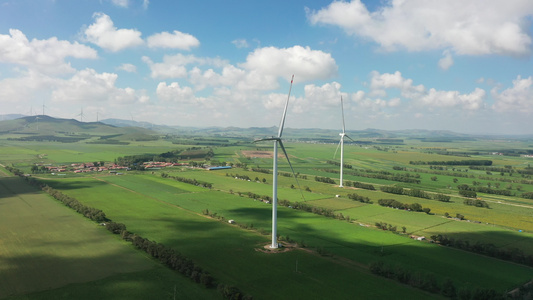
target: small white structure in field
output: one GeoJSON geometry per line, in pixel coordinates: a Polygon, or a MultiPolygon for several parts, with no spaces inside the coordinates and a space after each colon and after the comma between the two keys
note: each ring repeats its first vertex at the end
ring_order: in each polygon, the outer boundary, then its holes
{"type": "Polygon", "coordinates": [[[335,195],[336,198],[339,198],[341,196],[339,195],[335,195]]]}
{"type": "Polygon", "coordinates": [[[235,221],[233,220],[229,220],[228,223],[231,224],[235,224],[235,221]]]}

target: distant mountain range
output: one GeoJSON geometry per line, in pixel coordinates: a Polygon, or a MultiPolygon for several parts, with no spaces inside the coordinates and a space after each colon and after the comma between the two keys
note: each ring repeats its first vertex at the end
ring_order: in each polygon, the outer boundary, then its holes
{"type": "MultiPolygon", "coordinates": [[[[74,134],[105,135],[165,135],[206,136],[235,137],[258,138],[277,135],[277,127],[252,127],[248,128],[228,127],[209,127],[203,128],[176,126],[157,125],[147,122],[138,122],[133,120],[111,119],[105,119],[98,122],[80,122],[74,119],[66,119],[54,118],[46,115],[26,116],[15,114],[0,115],[0,134],[12,133],[19,134],[65,134],[70,135],[74,134]]],[[[457,133],[452,131],[415,129],[411,130],[383,130],[370,128],[363,130],[350,130],[346,132],[353,140],[377,140],[382,139],[383,142],[400,142],[393,140],[407,138],[429,141],[446,141],[481,138],[498,138],[533,139],[533,134],[516,136],[504,135],[477,135],[457,133]]],[[[307,141],[331,142],[338,141],[339,130],[311,128],[305,129],[286,128],[284,132],[285,138],[307,141]]]]}
{"type": "Polygon", "coordinates": [[[106,124],[99,122],[82,122],[72,119],[65,119],[55,118],[44,115],[38,115],[34,116],[27,116],[9,120],[0,121],[0,134],[10,134],[12,139],[35,140],[50,140],[66,142],[73,142],[81,140],[90,140],[94,143],[97,138],[115,141],[122,140],[152,140],[157,137],[159,133],[146,128],[134,127],[119,127],[106,124]]]}

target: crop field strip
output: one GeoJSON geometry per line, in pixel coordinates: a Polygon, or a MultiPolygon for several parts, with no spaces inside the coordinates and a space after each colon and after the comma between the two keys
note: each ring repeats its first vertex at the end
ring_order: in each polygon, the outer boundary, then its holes
{"type": "MultiPolygon", "coordinates": [[[[309,243],[315,243],[323,245],[323,247],[332,253],[350,258],[356,260],[365,257],[369,260],[371,260],[378,248],[383,247],[387,252],[387,249],[396,249],[384,257],[386,260],[391,259],[394,261],[396,256],[404,257],[410,253],[418,253],[420,257],[425,257],[430,260],[431,255],[426,253],[440,249],[441,247],[429,250],[424,246],[419,253],[418,250],[421,246],[419,243],[405,238],[396,236],[389,233],[365,229],[370,234],[367,238],[362,240],[358,238],[350,242],[341,242],[341,240],[350,240],[347,236],[358,236],[361,232],[358,226],[335,220],[332,220],[321,217],[284,209],[279,212],[281,221],[283,214],[289,214],[283,217],[284,220],[313,220],[309,222],[297,223],[285,221],[280,223],[280,228],[291,233],[291,237],[298,239],[301,237],[309,243]],[[335,237],[330,234],[336,232],[343,228],[343,237],[335,237]],[[302,226],[307,227],[308,232],[312,227],[313,234],[298,234],[298,232],[305,232],[302,226]],[[361,245],[372,245],[372,241],[381,240],[382,245],[366,246],[361,245]],[[320,237],[319,231],[328,232],[329,236],[320,237]],[[302,216],[298,217],[289,215],[295,213],[302,216]],[[398,249],[397,245],[405,245],[398,249]],[[376,235],[383,237],[378,239],[376,235]],[[324,228],[319,228],[322,226],[327,226],[324,228]]],[[[450,264],[454,266],[454,270],[459,270],[465,268],[454,264],[473,258],[465,258],[473,254],[444,250],[440,250],[448,253],[448,257],[452,252],[456,263],[447,262],[442,265],[443,270],[449,269],[443,273],[451,275],[455,272],[450,270],[450,264]],[[456,256],[465,256],[463,259],[456,256]]],[[[241,199],[238,201],[254,201],[240,197],[232,196],[224,201],[223,206],[231,206],[236,199],[241,199]]],[[[503,264],[497,267],[506,269],[504,262],[495,261],[489,264],[503,264]]],[[[264,209],[264,218],[269,219],[268,206],[264,209]]],[[[234,219],[248,221],[244,219],[245,213],[234,219]]],[[[184,202],[180,202],[180,206],[186,207],[191,204],[184,202]]],[[[528,273],[528,267],[517,273],[525,272],[524,275],[528,273]]],[[[487,276],[477,274],[475,275],[480,279],[487,276]]],[[[199,208],[196,203],[191,206],[198,210],[199,208]]],[[[210,197],[211,201],[217,201],[215,197],[210,197]]],[[[500,284],[506,285],[501,279],[500,284]]],[[[242,207],[242,204],[237,204],[237,207],[242,207]]],[[[258,215],[254,215],[254,219],[257,219],[258,215]]],[[[469,273],[466,269],[461,271],[469,273]]],[[[262,223],[269,224],[266,220],[262,223]]],[[[219,200],[226,197],[218,197],[219,200]]],[[[226,217],[230,218],[233,216],[229,215],[226,217]]],[[[419,262],[417,263],[423,265],[424,263],[419,262]]],[[[482,262],[485,258],[481,257],[482,262]]],[[[467,276],[468,279],[473,276],[467,276]]],[[[141,187],[138,191],[142,191],[141,187]]],[[[188,201],[196,201],[192,199],[188,201]]],[[[156,196],[152,194],[151,197],[156,196]]]]}

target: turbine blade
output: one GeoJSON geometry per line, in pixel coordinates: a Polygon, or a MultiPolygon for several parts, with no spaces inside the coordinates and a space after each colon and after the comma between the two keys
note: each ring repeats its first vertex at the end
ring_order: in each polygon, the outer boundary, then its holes
{"type": "Polygon", "coordinates": [[[343,135],[345,132],[345,121],[344,116],[343,103],[343,99],[341,95],[341,108],[342,114],[343,130],[343,135]]]}
{"type": "Polygon", "coordinates": [[[347,135],[344,136],[348,138],[352,141],[355,142],[356,142],[356,141],[352,139],[352,138],[347,135]]]}
{"type": "Polygon", "coordinates": [[[303,200],[305,201],[305,199],[298,180],[291,163],[288,155],[282,142],[280,138],[279,143],[279,144],[288,162],[294,177],[296,181],[301,194],[303,200]]]}
{"type": "Polygon", "coordinates": [[[255,143],[263,141],[278,141],[281,139],[274,137],[272,137],[270,138],[257,139],[252,142],[255,143]]]}
{"type": "MultiPolygon", "coordinates": [[[[337,153],[339,148],[341,144],[341,141],[339,141],[339,143],[334,154],[333,158],[337,157],[336,156],[336,152],[337,153]]],[[[342,141],[342,136],[341,139],[342,141]]]]}
{"type": "Polygon", "coordinates": [[[286,114],[288,106],[293,83],[294,75],[292,75],[289,92],[288,96],[284,110],[282,117],[282,119],[280,123],[278,135],[278,138],[281,138],[284,126],[286,114]]]}

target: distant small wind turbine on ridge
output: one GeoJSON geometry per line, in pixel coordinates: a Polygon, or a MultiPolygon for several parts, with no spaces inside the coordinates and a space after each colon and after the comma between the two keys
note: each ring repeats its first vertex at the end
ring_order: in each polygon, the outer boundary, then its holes
{"type": "Polygon", "coordinates": [[[343,102],[342,95],[341,97],[341,101],[342,121],[342,125],[343,125],[342,129],[342,133],[339,133],[340,137],[340,141],[335,152],[334,157],[335,157],[339,147],[341,148],[340,161],[340,183],[339,187],[343,188],[343,175],[344,155],[344,137],[346,137],[353,141],[355,141],[353,139],[348,136],[345,132],[345,122],[344,117],[343,102]]]}
{"type": "Polygon", "coordinates": [[[278,147],[278,143],[281,148],[288,162],[294,176],[297,181],[297,178],[291,163],[288,155],[286,151],[281,138],[284,127],[285,119],[288,106],[293,83],[294,75],[292,75],[290,87],[288,96],[283,113],[279,128],[278,135],[275,137],[260,139],[254,141],[254,142],[267,141],[274,141],[273,166],[273,182],[272,211],[272,241],[271,248],[278,248],[279,246],[277,239],[277,181],[278,173],[277,169],[278,147]]]}

